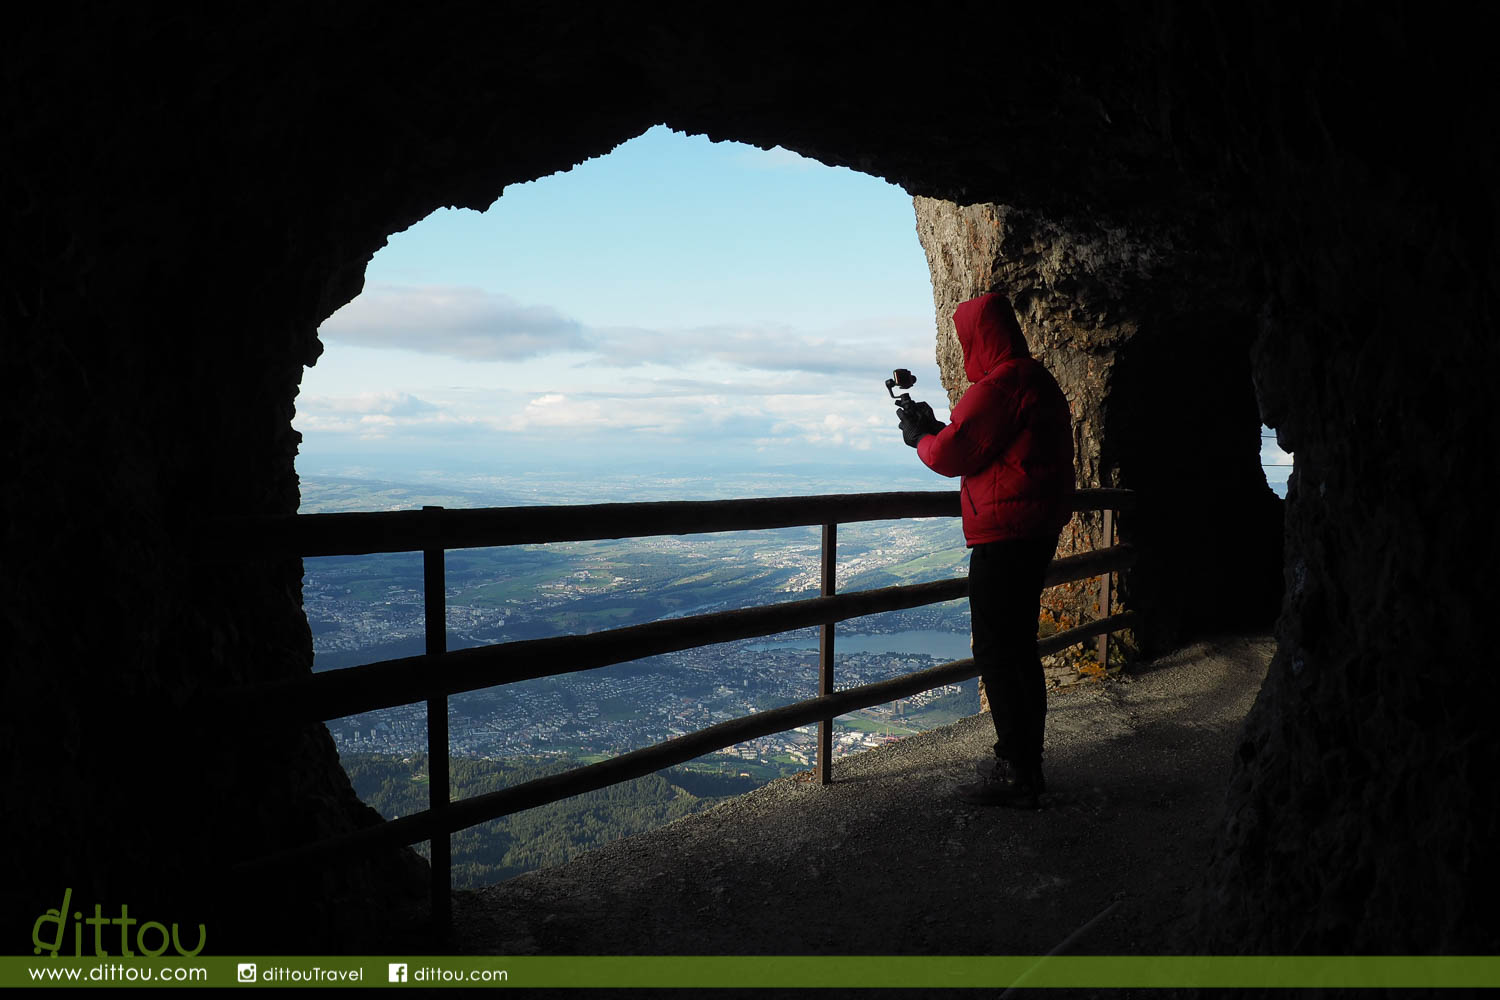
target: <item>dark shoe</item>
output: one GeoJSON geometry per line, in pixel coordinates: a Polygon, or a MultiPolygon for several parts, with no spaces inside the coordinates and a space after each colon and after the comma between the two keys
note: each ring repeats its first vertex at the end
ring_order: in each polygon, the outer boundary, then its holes
{"type": "Polygon", "coordinates": [[[1018,808],[1039,808],[1041,794],[1046,786],[1039,765],[1019,767],[1001,759],[993,759],[987,774],[981,770],[980,781],[959,785],[956,790],[959,798],[970,804],[984,806],[1004,806],[1018,808]]]}
{"type": "MultiPolygon", "coordinates": [[[[1007,771],[1003,770],[1009,766],[1007,762],[991,754],[987,754],[976,759],[976,772],[982,779],[992,779],[997,775],[1004,776],[1007,771]]],[[[1031,769],[1030,779],[1033,783],[1038,794],[1045,793],[1046,789],[1045,781],[1039,763],[1031,769]]]]}

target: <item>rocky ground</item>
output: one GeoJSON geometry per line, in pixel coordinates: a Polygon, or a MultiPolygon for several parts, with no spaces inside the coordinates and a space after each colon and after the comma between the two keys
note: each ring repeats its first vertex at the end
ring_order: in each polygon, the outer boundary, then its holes
{"type": "Polygon", "coordinates": [[[456,951],[493,954],[1046,954],[1062,946],[1067,953],[1148,954],[1177,950],[1188,898],[1207,856],[1240,723],[1255,697],[1275,645],[1268,636],[1248,636],[1201,642],[1116,678],[1051,693],[1045,761],[1048,790],[1038,811],[966,806],[953,792],[994,737],[986,714],[838,761],[828,788],[799,777],[781,779],[705,812],[592,852],[565,866],[534,872],[486,889],[455,895],[456,951]]]}

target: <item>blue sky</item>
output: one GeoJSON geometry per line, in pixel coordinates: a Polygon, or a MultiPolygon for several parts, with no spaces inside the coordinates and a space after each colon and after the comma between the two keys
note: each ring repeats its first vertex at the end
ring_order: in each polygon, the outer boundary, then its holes
{"type": "MultiPolygon", "coordinates": [[[[909,195],[885,181],[786,152],[711,141],[658,127],[564,173],[509,187],[488,211],[441,210],[390,240],[368,265],[364,292],[322,325],[323,357],[305,372],[294,425],[304,436],[298,467],[305,474],[351,474],[387,480],[454,478],[528,468],[631,468],[661,470],[858,467],[903,478],[892,488],[946,484],[920,467],[900,438],[883,382],[895,366],[918,374],[914,392],[946,416],[934,358],[935,325],[931,289],[909,195]]],[[[1269,441],[1262,461],[1287,461],[1269,441]]]]}
{"type": "Polygon", "coordinates": [[[305,372],[295,425],[305,435],[299,467],[305,472],[359,471],[389,477],[517,462],[641,463],[673,467],[864,463],[910,467],[883,383],[895,366],[918,372],[918,394],[942,402],[935,363],[932,296],[909,195],[885,181],[790,154],[656,129],[567,172],[509,188],[487,212],[442,210],[391,239],[369,264],[364,293],[323,324],[324,356],[305,372]]]}

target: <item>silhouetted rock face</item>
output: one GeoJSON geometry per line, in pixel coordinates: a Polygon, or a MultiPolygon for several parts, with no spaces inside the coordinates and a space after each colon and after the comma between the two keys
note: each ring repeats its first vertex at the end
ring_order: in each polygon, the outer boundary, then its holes
{"type": "MultiPolygon", "coordinates": [[[[1152,214],[1113,224],[1088,218],[1054,220],[1014,207],[990,204],[968,205],[917,197],[917,227],[931,270],[938,325],[937,360],[952,403],[968,388],[951,315],[959,302],[992,289],[1011,297],[1033,354],[1056,376],[1072,407],[1078,485],[1131,488],[1145,500],[1140,509],[1121,517],[1120,537],[1141,547],[1142,559],[1125,579],[1124,601],[1143,616],[1137,636],[1147,651],[1172,648],[1188,635],[1272,624],[1280,602],[1282,505],[1266,486],[1259,462],[1259,422],[1250,372],[1249,345],[1254,321],[1241,272],[1228,266],[1213,241],[1189,233],[1190,219],[1152,214]]],[[[1096,617],[1096,585],[1090,581],[1047,593],[1043,604],[1072,623],[1096,617]]],[[[1059,544],[1063,555],[1099,546],[1102,527],[1097,515],[1076,517],[1059,544]]]]}
{"type": "Polygon", "coordinates": [[[1316,164],[1278,163],[1265,182],[1279,197],[1257,223],[1270,279],[1255,353],[1263,410],[1297,463],[1287,501],[1286,610],[1278,628],[1279,653],[1247,726],[1211,877],[1219,939],[1287,950],[1495,951],[1500,939],[1491,901],[1495,884],[1481,853],[1497,832],[1495,675],[1480,639],[1481,623],[1493,620],[1492,560],[1500,549],[1489,502],[1498,442],[1492,384],[1497,360],[1494,147],[1473,150],[1479,161],[1444,154],[1423,171],[1401,172],[1344,154],[1316,164]]]}
{"type": "MultiPolygon", "coordinates": [[[[1085,478],[1170,490],[1201,480],[1211,493],[1163,524],[1135,523],[1167,553],[1134,581],[1169,635],[1209,615],[1225,579],[1206,570],[1254,510],[1247,453],[1246,375],[1299,464],[1287,506],[1282,649],[1246,733],[1210,878],[1203,945],[1223,949],[1497,950],[1485,883],[1465,876],[1496,838],[1494,671],[1480,665],[1479,627],[1491,617],[1480,568],[1496,552],[1490,466],[1500,449],[1489,391],[1496,359],[1495,83],[1473,28],[1330,5],[1268,13],[1227,5],[1104,8],[1089,15],[981,4],[887,22],[804,9],[794,22],[739,10],[655,12],[459,4],[412,17],[407,11],[300,9],[295,17],[217,7],[166,20],[115,6],[80,22],[40,12],[5,33],[0,190],[7,208],[0,296],[8,355],[4,607],[6,662],[0,717],[5,780],[3,910],[22,933],[62,892],[193,918],[194,899],[237,905],[221,887],[225,860],[369,821],[341,776],[327,733],[263,730],[195,712],[195,695],[310,669],[296,562],[207,567],[192,559],[197,515],[292,512],[297,502],[290,423],[301,366],[317,357],[316,325],[359,291],[364,264],[386,237],[442,205],[487,206],[504,188],[594,156],[655,123],[795,150],[892,179],[916,195],[994,205],[1005,265],[1035,293],[1022,309],[1075,391],[1082,431],[1100,443],[1085,478]],[[1236,517],[1215,517],[1216,490],[1239,495],[1236,517]]],[[[355,939],[405,882],[357,871],[260,885],[296,917],[306,947],[355,939]]]]}

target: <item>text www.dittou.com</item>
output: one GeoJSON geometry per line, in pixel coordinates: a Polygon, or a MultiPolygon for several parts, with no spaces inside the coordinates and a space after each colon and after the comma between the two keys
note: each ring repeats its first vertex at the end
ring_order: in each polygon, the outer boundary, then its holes
{"type": "Polygon", "coordinates": [[[199,967],[157,968],[139,968],[119,963],[107,963],[86,968],[46,966],[28,968],[31,980],[40,983],[53,983],[84,986],[89,985],[109,985],[127,983],[205,983],[209,980],[208,969],[199,967]]]}

